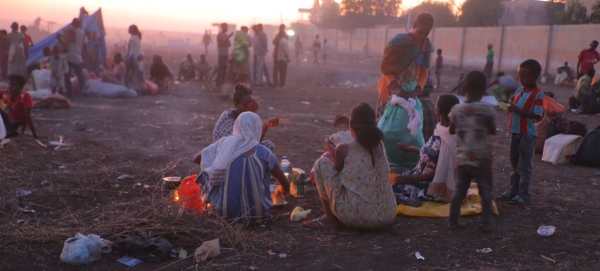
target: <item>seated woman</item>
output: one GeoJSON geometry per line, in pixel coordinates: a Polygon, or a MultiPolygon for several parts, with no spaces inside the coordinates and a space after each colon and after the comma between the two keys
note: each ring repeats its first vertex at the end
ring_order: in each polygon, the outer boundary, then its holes
{"type": "Polygon", "coordinates": [[[233,220],[245,227],[255,221],[270,218],[270,211],[272,204],[269,181],[272,175],[280,185],[276,193],[280,195],[286,195],[289,191],[289,183],[279,166],[276,156],[266,148],[259,144],[262,123],[259,116],[251,112],[246,112],[239,115],[235,121],[232,136],[225,137],[205,148],[193,158],[193,162],[200,165],[202,171],[196,181],[201,186],[201,197],[211,208],[214,213],[228,220],[233,220]]]}
{"type": "MultiPolygon", "coordinates": [[[[215,126],[213,132],[213,143],[224,137],[229,136],[232,134],[235,121],[239,115],[245,112],[255,112],[259,110],[259,105],[253,97],[252,92],[246,84],[240,83],[235,86],[235,92],[233,96],[233,100],[234,108],[226,110],[222,113],[215,126]]],[[[262,134],[260,140],[261,144],[268,148],[269,150],[274,151],[275,145],[270,141],[263,141],[264,135],[269,127],[276,127],[279,123],[279,118],[271,118],[262,125],[262,134]]]]}
{"type": "Polygon", "coordinates": [[[123,61],[122,55],[119,53],[115,53],[113,59],[114,57],[114,63],[111,69],[110,70],[104,69],[103,70],[101,74],[101,79],[103,82],[115,84],[122,84],[125,71],[125,65],[123,61]]]}
{"type": "Polygon", "coordinates": [[[159,88],[159,92],[163,92],[170,89],[170,83],[173,78],[173,76],[168,67],[164,63],[160,55],[154,55],[152,63],[150,67],[150,77],[153,82],[157,84],[159,88]]]}
{"type": "Polygon", "coordinates": [[[435,115],[440,121],[436,126],[434,133],[431,137],[420,150],[413,146],[409,146],[402,144],[398,144],[398,148],[403,151],[421,155],[418,164],[411,170],[407,171],[396,177],[393,187],[398,203],[413,206],[420,206],[420,199],[448,202],[451,200],[455,181],[454,176],[455,170],[454,163],[456,158],[457,144],[455,137],[449,134],[449,128],[450,121],[448,115],[454,105],[459,104],[458,98],[454,95],[446,94],[439,97],[435,109],[435,115]]]}
{"type": "Polygon", "coordinates": [[[389,168],[386,155],[382,144],[383,134],[377,127],[375,112],[367,103],[360,103],[351,111],[350,128],[354,140],[334,146],[330,140],[326,139],[324,143],[326,149],[333,154],[333,161],[327,158],[319,158],[314,164],[317,190],[325,212],[323,216],[311,221],[303,222],[304,226],[317,229],[337,229],[342,225],[355,228],[374,229],[386,227],[393,221],[397,214],[396,205],[392,189],[389,183],[389,168]]]}

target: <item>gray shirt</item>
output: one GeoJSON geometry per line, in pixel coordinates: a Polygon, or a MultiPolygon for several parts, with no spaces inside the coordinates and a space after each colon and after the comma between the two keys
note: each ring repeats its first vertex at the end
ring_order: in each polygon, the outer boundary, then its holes
{"type": "Polygon", "coordinates": [[[229,50],[228,50],[231,45],[230,38],[228,34],[224,32],[220,32],[217,36],[218,55],[228,57],[229,55],[229,50]]]}
{"type": "Polygon", "coordinates": [[[79,28],[75,29],[75,41],[73,42],[69,42],[67,46],[67,52],[65,55],[65,59],[69,62],[77,64],[79,64],[83,63],[82,52],[83,45],[85,41],[85,32],[79,28]]]}

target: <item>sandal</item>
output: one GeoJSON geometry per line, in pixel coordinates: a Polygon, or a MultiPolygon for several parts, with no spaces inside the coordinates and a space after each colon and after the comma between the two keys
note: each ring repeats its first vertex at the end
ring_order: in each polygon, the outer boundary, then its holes
{"type": "Polygon", "coordinates": [[[302,225],[308,228],[322,230],[328,230],[326,229],[336,230],[339,228],[337,227],[328,227],[322,222],[321,218],[317,218],[312,220],[303,222],[302,225]]]}
{"type": "Polygon", "coordinates": [[[502,200],[509,200],[513,199],[516,195],[513,194],[509,191],[507,191],[501,194],[501,195],[497,197],[497,199],[502,200]]]}
{"type": "Polygon", "coordinates": [[[523,205],[525,204],[525,200],[519,196],[517,196],[513,197],[510,201],[509,204],[514,205],[523,205]]]}

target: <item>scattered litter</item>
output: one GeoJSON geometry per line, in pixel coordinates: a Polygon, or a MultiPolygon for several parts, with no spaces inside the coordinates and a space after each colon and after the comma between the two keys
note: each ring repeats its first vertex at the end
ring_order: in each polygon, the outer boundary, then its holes
{"type": "Polygon", "coordinates": [[[417,260],[423,261],[426,259],[420,254],[421,253],[417,251],[416,253],[415,251],[415,256],[417,260]]]}
{"type": "Polygon", "coordinates": [[[257,270],[260,268],[256,267],[258,266],[252,265],[248,268],[251,270],[257,270]]]}
{"type": "Polygon", "coordinates": [[[103,243],[101,240],[100,236],[94,234],[90,234],[86,236],[78,232],[75,237],[67,239],[64,243],[63,249],[60,255],[60,260],[68,264],[77,265],[87,264],[100,259],[103,252],[103,243]]]}
{"type": "Polygon", "coordinates": [[[156,125],[148,124],[141,124],[141,126],[146,127],[150,127],[158,129],[162,129],[162,127],[156,125]]]}
{"type": "Polygon", "coordinates": [[[44,144],[40,141],[38,140],[37,140],[35,141],[41,146],[45,148],[48,146],[44,144]]]}
{"type": "Polygon", "coordinates": [[[125,256],[123,257],[118,259],[117,262],[121,263],[129,267],[134,267],[142,263],[143,263],[143,261],[136,258],[134,258],[130,256],[125,256]]]}
{"type": "Polygon", "coordinates": [[[67,167],[63,165],[61,165],[60,164],[59,169],[64,169],[67,167]]]}
{"type": "Polygon", "coordinates": [[[318,120],[314,120],[314,123],[318,123],[320,121],[318,120]]]}
{"type": "Polygon", "coordinates": [[[310,105],[310,102],[306,101],[302,101],[301,103],[306,105],[310,105]]]}
{"type": "Polygon", "coordinates": [[[410,243],[411,241],[411,239],[407,238],[403,241],[405,241],[405,243],[410,243]]]}
{"type": "Polygon", "coordinates": [[[48,144],[49,146],[66,147],[70,145],[68,144],[57,141],[49,141],[48,144]]]}
{"type": "Polygon", "coordinates": [[[476,251],[477,253],[481,253],[485,254],[493,252],[492,251],[492,249],[490,248],[485,248],[481,249],[477,249],[476,251]]]}
{"type": "Polygon", "coordinates": [[[187,258],[188,254],[186,250],[182,248],[173,248],[171,251],[171,255],[169,255],[173,258],[178,258],[183,259],[187,258]]]}
{"type": "Polygon", "coordinates": [[[121,181],[129,179],[134,179],[134,177],[130,175],[124,174],[125,175],[120,175],[122,176],[117,177],[117,181],[121,181]]]}
{"type": "Polygon", "coordinates": [[[16,196],[19,197],[25,197],[31,195],[33,192],[29,190],[24,190],[18,189],[16,192],[16,196]]]}
{"type": "Polygon", "coordinates": [[[267,253],[271,256],[275,255],[278,253],[274,253],[272,250],[268,250],[267,253]]]}
{"type": "Polygon", "coordinates": [[[155,104],[159,105],[164,104],[165,104],[165,101],[161,100],[157,100],[156,102],[155,100],[155,104]]]}
{"type": "Polygon", "coordinates": [[[269,107],[268,110],[274,110],[276,108],[273,107],[269,107]]]}
{"type": "Polygon", "coordinates": [[[36,213],[36,211],[35,210],[30,208],[31,207],[25,206],[27,207],[19,207],[19,211],[20,211],[24,213],[36,213]]]}
{"type": "Polygon", "coordinates": [[[311,209],[309,209],[305,210],[300,207],[295,207],[293,211],[291,212],[290,219],[295,222],[299,222],[306,219],[308,214],[312,213],[311,212],[311,209]]]}
{"type": "Polygon", "coordinates": [[[279,258],[283,259],[288,257],[288,255],[284,253],[282,253],[278,255],[279,257],[279,258]]]}
{"type": "Polygon", "coordinates": [[[42,186],[46,186],[51,184],[50,181],[44,180],[46,181],[42,181],[41,184],[42,186]]]}
{"type": "Polygon", "coordinates": [[[554,263],[556,263],[556,261],[555,260],[543,255],[541,255],[541,257],[554,263]]]}
{"type": "Polygon", "coordinates": [[[546,237],[553,235],[555,232],[556,228],[555,226],[547,225],[543,225],[539,227],[537,231],[538,235],[546,237]]]}
{"type": "Polygon", "coordinates": [[[220,254],[220,250],[219,239],[213,239],[215,240],[206,241],[201,244],[201,246],[196,249],[194,255],[196,262],[200,262],[205,261],[208,257],[213,258],[219,255],[220,254]]]}
{"type": "Polygon", "coordinates": [[[142,186],[146,189],[150,188],[150,185],[144,185],[142,186]]]}
{"type": "Polygon", "coordinates": [[[148,239],[144,239],[137,237],[130,237],[117,241],[113,246],[118,253],[124,254],[146,262],[154,262],[158,263],[163,262],[169,259],[173,248],[173,245],[164,237],[160,236],[148,239]]]}
{"type": "Polygon", "coordinates": [[[22,225],[26,222],[24,221],[26,220],[20,219],[16,221],[18,223],[16,224],[22,225]]]}

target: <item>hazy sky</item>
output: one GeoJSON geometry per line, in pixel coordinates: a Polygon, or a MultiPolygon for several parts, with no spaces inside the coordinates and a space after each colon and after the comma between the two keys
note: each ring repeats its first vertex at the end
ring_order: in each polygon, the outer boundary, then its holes
{"type": "MultiPolygon", "coordinates": [[[[39,16],[45,21],[57,22],[60,27],[78,15],[79,7],[84,6],[90,13],[102,7],[105,25],[111,27],[126,27],[131,24],[136,24],[142,29],[148,29],[190,32],[200,32],[209,28],[212,23],[225,21],[238,24],[250,24],[254,21],[267,24],[278,24],[282,18],[284,23],[289,23],[298,19],[297,8],[308,8],[312,6],[313,0],[0,0],[0,25],[0,29],[8,29],[11,21],[17,21],[23,24],[29,24],[39,16]]],[[[403,5],[407,6],[414,5],[422,0],[404,0],[403,5]]]]}

